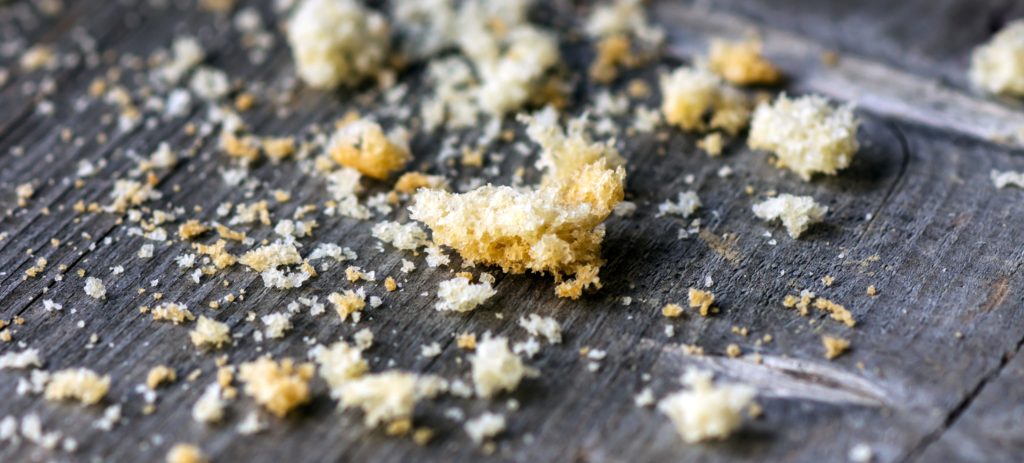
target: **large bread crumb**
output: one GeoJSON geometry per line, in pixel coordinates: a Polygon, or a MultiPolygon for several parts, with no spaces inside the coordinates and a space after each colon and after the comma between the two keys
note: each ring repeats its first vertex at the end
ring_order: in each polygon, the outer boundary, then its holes
{"type": "Polygon", "coordinates": [[[488,185],[464,194],[455,194],[434,190],[421,190],[416,194],[411,217],[426,224],[432,229],[434,242],[455,248],[467,262],[501,266],[507,273],[523,273],[527,270],[542,273],[551,272],[560,283],[564,275],[576,275],[575,280],[564,282],[555,289],[560,297],[579,298],[584,287],[591,284],[601,287],[596,273],[604,262],[600,257],[600,245],[605,231],[596,228],[623,198],[624,168],[607,169],[603,160],[576,171],[569,179],[558,181],[531,192],[522,193],[506,186],[497,187],[488,185]]]}
{"type": "Polygon", "coordinates": [[[753,212],[759,218],[766,220],[780,219],[792,238],[797,239],[811,225],[822,221],[829,207],[817,204],[812,197],[807,196],[799,197],[788,194],[783,194],[753,206],[753,212]]]}
{"type": "Polygon", "coordinates": [[[310,396],[308,383],[315,370],[313,364],[303,364],[296,367],[292,359],[283,359],[278,363],[268,357],[262,357],[252,362],[243,363],[239,369],[238,379],[245,383],[244,392],[252,397],[257,402],[279,417],[283,417],[292,409],[309,401],[310,396]]]}
{"type": "Polygon", "coordinates": [[[683,377],[683,381],[690,389],[671,394],[659,401],[657,408],[671,419],[684,441],[691,443],[712,439],[721,439],[727,437],[742,425],[742,410],[750,405],[757,391],[746,385],[720,385],[716,387],[712,385],[712,373],[699,371],[691,368],[683,377]]]}
{"type": "Polygon", "coordinates": [[[711,41],[708,59],[711,70],[729,82],[736,85],[775,84],[781,79],[781,72],[761,55],[761,42],[751,41],[733,43],[717,39],[711,41]]]}
{"type": "Polygon", "coordinates": [[[46,387],[44,395],[47,400],[56,401],[71,398],[79,400],[84,405],[90,405],[99,402],[110,389],[111,377],[107,375],[101,376],[93,371],[85,368],[73,368],[58,371],[53,373],[46,387]]]}
{"type": "Polygon", "coordinates": [[[972,53],[970,70],[968,76],[972,84],[978,89],[994,94],[1017,95],[1024,95],[1024,21],[1018,20],[1009,23],[995,35],[989,42],[979,46],[972,53]]]}
{"type": "Polygon", "coordinates": [[[230,327],[226,324],[201,315],[198,320],[195,329],[189,333],[191,340],[196,347],[212,346],[219,349],[223,344],[227,344],[231,342],[230,335],[230,327]]]}
{"type": "Polygon", "coordinates": [[[150,369],[147,375],[146,382],[147,387],[151,390],[154,390],[162,384],[167,383],[173,383],[177,378],[175,370],[165,365],[159,365],[150,369]]]}
{"type": "Polygon", "coordinates": [[[535,370],[524,365],[521,359],[509,349],[507,339],[503,337],[491,337],[486,333],[482,340],[477,343],[476,352],[470,358],[472,365],[472,377],[477,395],[485,398],[489,398],[502,391],[514,391],[524,376],[532,376],[536,374],[535,370]]]}
{"type": "Polygon", "coordinates": [[[493,437],[504,431],[506,426],[506,421],[504,415],[489,412],[485,412],[479,416],[468,420],[463,426],[466,432],[477,445],[481,444],[485,439],[493,437]]]}
{"type": "Polygon", "coordinates": [[[175,325],[188,321],[194,320],[195,318],[185,305],[171,302],[164,302],[152,310],[153,318],[155,320],[166,320],[170,321],[175,325]]]}
{"type": "Polygon", "coordinates": [[[400,130],[386,136],[380,125],[369,120],[361,119],[345,124],[336,130],[330,141],[328,150],[332,159],[340,165],[358,170],[362,174],[378,179],[387,179],[391,172],[402,169],[407,161],[412,157],[406,144],[404,132],[400,130]]]}
{"type": "Polygon", "coordinates": [[[368,375],[342,384],[338,394],[340,401],[342,408],[359,407],[364,411],[364,422],[369,427],[375,427],[381,423],[389,423],[411,417],[417,401],[417,375],[410,373],[393,370],[381,373],[368,375]]]}
{"type": "Polygon", "coordinates": [[[791,99],[782,93],[774,103],[763,102],[755,109],[751,122],[748,144],[751,149],[762,149],[777,154],[779,167],[787,167],[808,182],[814,173],[833,175],[839,170],[846,168],[859,148],[856,135],[859,122],[854,115],[852,106],[845,104],[834,109],[823,96],[811,95],[791,99]]]}
{"type": "Polygon", "coordinates": [[[438,294],[439,301],[434,306],[439,311],[446,311],[467,312],[474,309],[496,293],[489,282],[483,282],[479,284],[473,284],[466,277],[459,277],[441,282],[438,294]]]}
{"type": "Polygon", "coordinates": [[[531,314],[523,317],[517,323],[526,330],[533,337],[544,336],[549,342],[554,344],[561,343],[562,339],[562,330],[561,326],[554,318],[548,317],[543,317],[536,314],[531,314]]]}
{"type": "Polygon", "coordinates": [[[721,81],[719,77],[707,71],[695,68],[681,67],[669,74],[661,77],[660,83],[662,94],[662,112],[666,122],[688,131],[697,130],[703,130],[705,126],[703,119],[705,114],[712,108],[716,100],[721,81]]]}
{"type": "Polygon", "coordinates": [[[390,46],[390,30],[386,19],[383,15],[367,9],[355,0],[303,0],[291,17],[287,32],[287,39],[292,51],[299,76],[311,87],[332,88],[342,84],[351,86],[379,71],[386,61],[390,46]]]}
{"type": "Polygon", "coordinates": [[[702,316],[707,316],[715,298],[713,293],[696,289],[691,287],[688,291],[689,303],[689,307],[694,308],[699,308],[699,311],[702,316]]]}

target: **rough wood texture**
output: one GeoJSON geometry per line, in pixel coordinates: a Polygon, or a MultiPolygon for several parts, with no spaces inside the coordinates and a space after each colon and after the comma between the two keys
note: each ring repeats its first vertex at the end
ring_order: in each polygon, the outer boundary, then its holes
{"type": "MultiPolygon", "coordinates": [[[[368,234],[373,223],[311,214],[320,225],[301,253],[324,241],[351,247],[360,255],[354,265],[377,271],[378,281],[365,287],[386,302],[357,325],[300,313],[284,341],[255,343],[251,334],[263,324],[245,321],[248,311],[263,315],[280,310],[297,298],[357,287],[343,279],[344,265],[335,264],[297,291],[266,290],[257,275],[237,267],[194,284],[172,261],[188,243],[161,244],[130,235],[118,215],[72,213],[77,201],[105,203],[113,183],[163,140],[182,151],[194,143],[182,130],[190,122],[202,125],[207,109],[199,104],[187,118],[122,133],[101,118],[117,109],[97,101],[78,113],[73,103],[109,65],[59,70],[55,117],[40,116],[22,87],[45,73],[19,74],[12,59],[3,59],[13,78],[0,92],[0,184],[5,240],[0,241],[0,319],[25,318],[1,352],[20,351],[19,342],[41,349],[48,370],[84,366],[114,376],[113,387],[102,405],[86,407],[15,394],[18,371],[0,371],[0,416],[39,412],[46,430],[61,430],[81,444],[73,456],[28,445],[0,445],[0,461],[160,461],[172,442],[194,442],[216,461],[697,461],[844,461],[855,443],[869,444],[880,462],[1020,460],[1022,431],[1019,427],[1021,318],[1021,189],[995,190],[989,170],[1024,170],[1020,152],[895,113],[862,111],[861,152],[842,174],[805,183],[734,139],[721,158],[712,159],[696,148],[697,136],[662,127],[653,135],[622,136],[622,153],[629,161],[627,196],[640,206],[634,217],[608,219],[601,290],[575,301],[556,299],[550,277],[497,275],[497,296],[470,314],[442,314],[432,310],[437,284],[462,265],[456,256],[448,269],[428,269],[424,257],[382,246],[368,234]],[[369,326],[376,338],[368,354],[373,372],[392,367],[465,379],[467,354],[455,347],[453,333],[487,331],[525,340],[516,320],[529,313],[554,316],[566,331],[564,344],[547,346],[529,363],[543,374],[493,401],[447,397],[419,405],[415,422],[438,429],[438,437],[425,447],[363,427],[361,413],[337,410],[322,381],[314,381],[314,402],[283,420],[261,413],[271,427],[261,436],[239,436],[234,426],[257,406],[245,396],[233,402],[223,426],[193,423],[189,410],[204,386],[214,381],[216,353],[198,353],[187,340],[191,325],[174,326],[137,311],[157,293],[230,325],[241,338],[227,352],[233,365],[267,354],[305,359],[308,337],[324,344],[369,326]],[[756,384],[765,414],[725,442],[685,445],[663,415],[634,405],[633,396],[649,385],[658,397],[680,388],[678,377],[688,364],[713,369],[721,379],[756,384]],[[795,242],[777,225],[756,220],[749,208],[771,191],[813,196],[831,208],[826,221],[795,242]],[[487,458],[443,412],[457,406],[470,418],[486,410],[505,412],[509,429],[487,458]],[[806,288],[849,308],[859,323],[852,330],[817,311],[805,318],[781,306],[782,298],[806,288]],[[680,241],[677,232],[691,221],[656,217],[657,204],[691,188],[701,196],[701,235],[680,241]],[[668,320],[659,314],[663,303],[685,301],[687,288],[702,285],[710,275],[721,313],[668,320]],[[171,364],[181,377],[198,368],[202,376],[160,390],[154,415],[142,415],[143,397],[135,391],[152,365],[171,364]],[[123,403],[125,420],[106,433],[91,427],[108,403],[123,403]],[[822,334],[850,339],[853,350],[832,362],[823,359],[822,334]],[[104,302],[85,297],[77,271],[104,279],[109,294],[104,302]],[[74,188],[77,162],[107,160],[103,173],[74,188]],[[578,351],[586,346],[608,351],[599,371],[591,373],[578,351]],[[15,207],[13,187],[31,180],[38,190],[25,209],[15,207]],[[445,350],[435,359],[420,358],[419,345],[439,341],[445,350]],[[208,302],[243,291],[246,298],[213,312],[208,302]],[[40,256],[50,261],[44,276],[22,279],[40,256]],[[402,291],[388,293],[380,283],[389,274],[404,284],[402,291]],[[708,356],[685,356],[679,344],[699,344],[708,356]],[[139,259],[135,253],[146,242],[157,245],[153,259],[139,259]],[[64,304],[61,314],[43,311],[43,298],[64,304]],[[403,257],[418,265],[410,276],[398,271],[403,257]],[[61,141],[61,129],[69,128],[84,144],[61,141]],[[723,353],[734,342],[745,354],[733,360],[723,353]],[[726,164],[735,170],[727,179],[715,175],[726,164]],[[61,264],[69,266],[61,282],[53,280],[61,264]],[[827,289],[819,280],[827,275],[837,282],[827,289]],[[673,324],[676,336],[666,338],[664,325],[673,324]],[[102,342],[85,349],[93,332],[102,342]],[[123,265],[124,275],[111,276],[114,265],[123,265]],[[508,398],[518,401],[518,411],[508,411],[508,398]],[[749,329],[747,337],[732,332],[735,326],[749,329]]],[[[910,2],[898,11],[915,26],[904,30],[882,1],[809,8],[810,2],[734,1],[717,4],[820,41],[830,36],[864,59],[943,63],[904,68],[926,80],[961,74],[967,40],[983,41],[988,18],[941,13],[972,10],[977,1],[910,2]],[[931,31],[920,39],[906,30],[931,31]]],[[[210,53],[207,63],[274,89],[292,74],[290,57],[281,37],[264,66],[251,66],[226,18],[173,5],[166,9],[79,0],[26,36],[71,50],[71,29],[81,25],[98,40],[98,49],[145,56],[183,31],[199,35],[210,53]]],[[[226,187],[217,171],[231,166],[208,137],[194,157],[159,175],[164,198],[146,205],[152,209],[186,208],[189,217],[214,221],[219,202],[255,202],[279,187],[293,191],[290,203],[270,202],[275,220],[289,218],[298,206],[327,200],[323,184],[294,162],[258,164],[251,173],[260,182],[251,189],[226,187]]],[[[301,90],[284,115],[265,102],[244,115],[254,134],[292,135],[314,123],[328,125],[351,109],[380,107],[378,99],[301,90]]],[[[482,170],[437,165],[437,150],[447,133],[414,138],[415,166],[448,173],[461,185],[482,170]]],[[[487,180],[506,185],[514,168],[535,162],[499,140],[501,174],[487,180]]],[[[575,69],[587,67],[589,44],[565,44],[564,51],[575,69]]],[[[638,76],[657,88],[657,65],[627,73],[617,87],[638,76]]],[[[238,227],[258,240],[275,238],[269,226],[238,227]]],[[[550,5],[552,23],[566,21],[571,8],[560,2],[550,5]]],[[[418,102],[421,67],[403,77],[418,102]]],[[[694,50],[687,35],[671,30],[675,50],[694,50]]],[[[599,88],[583,82],[574,98],[583,102],[599,88]]],[[[279,24],[268,6],[256,2],[271,29],[279,24]]],[[[983,14],[1003,18],[1000,8],[985,6],[983,14]]],[[[523,139],[521,125],[506,120],[505,125],[523,139]]],[[[376,182],[369,193],[388,190],[387,182],[376,182]]],[[[668,64],[692,58],[684,53],[666,59],[668,64]]],[[[408,220],[403,207],[387,219],[408,220]]],[[[797,63],[786,71],[798,77],[804,69],[797,63]]],[[[657,91],[640,104],[658,105],[657,91]]],[[[459,139],[474,140],[481,130],[473,129],[459,139]]],[[[397,118],[381,116],[386,127],[397,118]]]]}

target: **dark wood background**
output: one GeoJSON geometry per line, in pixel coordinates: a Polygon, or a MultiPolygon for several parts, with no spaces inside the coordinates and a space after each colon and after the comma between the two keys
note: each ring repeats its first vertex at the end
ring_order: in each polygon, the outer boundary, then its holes
{"type": "MultiPolygon", "coordinates": [[[[130,151],[148,156],[162,140],[183,151],[195,142],[183,132],[187,123],[203,124],[207,109],[197,104],[188,117],[122,133],[102,119],[118,109],[91,98],[83,112],[73,107],[93,79],[108,71],[110,63],[22,74],[14,56],[0,59],[12,77],[0,90],[0,229],[9,235],[0,244],[0,319],[25,318],[0,353],[40,348],[48,370],[83,366],[114,377],[104,403],[87,407],[15,394],[18,371],[0,371],[0,416],[40,413],[46,430],[60,430],[81,444],[76,454],[0,443],[0,461],[161,461],[173,442],[197,443],[215,461],[709,461],[845,461],[853,445],[866,443],[880,462],[1021,461],[1024,457],[1024,376],[1021,272],[1024,190],[994,188],[989,170],[1024,170],[1020,148],[977,136],[970,128],[989,125],[956,118],[960,111],[980,111],[1013,127],[1018,103],[972,95],[965,79],[971,49],[1024,9],[1011,1],[982,0],[819,2],[800,0],[725,0],[712,2],[655,2],[652,16],[670,32],[664,61],[626,73],[613,88],[642,77],[656,89],[658,71],[692,60],[688,50],[703,50],[708,38],[757,27],[790,76],[791,91],[812,90],[860,103],[862,149],[848,170],[806,184],[736,139],[714,160],[696,148],[697,136],[662,127],[654,134],[621,137],[622,154],[628,159],[627,197],[640,206],[632,218],[609,218],[601,290],[575,301],[556,299],[550,277],[497,275],[497,295],[471,314],[438,313],[432,308],[437,284],[461,266],[456,256],[447,269],[427,269],[424,256],[379,246],[368,231],[374,222],[312,214],[321,224],[302,252],[324,241],[356,249],[358,266],[377,271],[378,281],[366,290],[385,299],[357,325],[300,313],[285,339],[256,344],[251,334],[263,324],[244,321],[249,310],[261,315],[283,310],[295,298],[354,288],[338,263],[296,291],[267,290],[258,276],[239,265],[196,284],[172,262],[189,244],[157,245],[152,260],[135,256],[144,239],[129,235],[120,215],[74,213],[70,207],[80,200],[105,204],[114,181],[137,165],[130,151]],[[154,292],[221,321],[245,336],[226,352],[235,365],[264,354],[305,358],[307,336],[325,344],[368,326],[376,341],[367,354],[373,372],[389,367],[467,379],[466,353],[455,346],[453,333],[490,331],[518,341],[527,336],[515,320],[532,312],[560,320],[566,339],[528,362],[543,374],[493,401],[445,397],[418,405],[415,422],[439,431],[427,447],[363,427],[361,412],[338,410],[317,378],[312,403],[282,420],[260,411],[270,429],[256,436],[238,435],[235,425],[258,406],[245,396],[230,404],[224,425],[195,424],[189,410],[206,384],[215,381],[215,353],[196,352],[187,338],[190,326],[156,322],[137,307],[153,304],[154,292]],[[679,388],[678,376],[690,364],[715,370],[721,380],[755,384],[764,413],[726,441],[684,444],[663,414],[634,406],[633,396],[650,385],[658,398],[679,388]],[[750,208],[770,190],[814,197],[830,208],[826,222],[794,241],[778,226],[755,219],[750,208]],[[509,425],[494,454],[486,457],[443,412],[453,406],[473,417],[485,410],[504,412],[509,425]],[[852,330],[816,311],[806,318],[782,307],[782,298],[806,288],[849,308],[859,323],[852,330]],[[679,241],[676,233],[690,221],[655,217],[658,204],[690,188],[700,193],[701,235],[679,241]],[[665,302],[685,302],[687,287],[702,285],[710,275],[721,313],[668,320],[659,314],[665,302]],[[158,363],[173,366],[181,378],[198,368],[202,376],[160,390],[154,415],[144,416],[137,387],[158,363]],[[817,59],[790,59],[791,46],[772,48],[774,38],[840,52],[840,67],[828,72],[817,59]],[[49,75],[57,82],[54,117],[39,115],[30,85],[49,75]],[[122,402],[125,418],[109,433],[91,427],[106,405],[122,402]],[[824,333],[851,340],[851,352],[831,362],[822,358],[824,333]],[[80,269],[107,282],[106,301],[85,297],[80,269]],[[77,162],[107,160],[102,173],[75,188],[77,162]],[[30,180],[37,189],[27,208],[17,208],[14,187],[30,180]],[[585,346],[609,352],[596,373],[578,353],[585,346]],[[952,113],[940,98],[905,92],[919,85],[958,98],[952,113]],[[213,312],[208,303],[245,289],[246,298],[213,312]],[[862,80],[851,62],[884,70],[881,80],[862,80]],[[422,358],[418,346],[436,341],[444,348],[440,357],[422,358]],[[40,256],[50,261],[42,277],[22,279],[40,256]],[[381,283],[388,274],[403,283],[405,290],[388,294],[381,283]],[[706,357],[685,356],[679,344],[702,345],[706,357]],[[44,298],[64,304],[61,313],[43,311],[44,298]],[[732,360],[723,353],[734,342],[746,356],[732,360]],[[402,257],[418,264],[409,276],[399,272],[402,257]],[[80,146],[60,139],[63,128],[84,140],[80,146]],[[949,124],[932,124],[929,114],[950,113],[949,124]],[[729,179],[715,175],[726,164],[736,171],[729,179]],[[84,348],[94,332],[102,342],[92,349],[84,348]],[[836,278],[828,289],[819,281],[824,275],[836,278]],[[676,335],[667,339],[664,325],[674,324],[676,335]],[[124,265],[124,275],[111,276],[114,265],[124,265]],[[747,327],[747,337],[732,333],[733,327],[747,327]],[[513,397],[521,408],[506,409],[513,397]]],[[[98,51],[145,56],[185,32],[202,38],[210,64],[249,84],[278,88],[294,74],[287,46],[280,34],[264,65],[250,64],[227,17],[196,10],[192,1],[172,1],[165,9],[134,1],[68,0],[64,11],[28,30],[15,13],[26,1],[3,6],[3,40],[19,36],[72,52],[76,27],[96,38],[98,51]]],[[[279,188],[293,191],[291,203],[270,202],[274,220],[288,218],[299,205],[326,201],[325,187],[294,162],[257,164],[251,173],[260,183],[250,191],[225,186],[217,170],[230,166],[210,136],[199,142],[198,155],[158,174],[163,197],[148,208],[186,207],[190,218],[213,221],[218,203],[260,200],[279,188]]],[[[329,124],[353,108],[371,112],[382,104],[371,88],[325,93],[301,88],[284,112],[265,99],[243,116],[257,135],[293,135],[314,123],[329,124]]],[[[480,168],[449,169],[435,163],[443,132],[413,138],[414,166],[452,176],[456,185],[481,174],[480,168]]],[[[562,29],[579,25],[569,1],[545,3],[537,20],[562,29]]],[[[493,149],[506,155],[494,183],[507,184],[515,167],[535,162],[499,140],[493,149]]],[[[563,52],[573,70],[585,69],[592,56],[589,44],[564,41],[563,52]]],[[[409,105],[420,101],[423,65],[414,65],[400,80],[410,85],[409,105]]],[[[582,80],[573,96],[575,113],[600,88],[582,80]]],[[[269,2],[238,2],[258,7],[270,29],[279,26],[269,2]]],[[[269,226],[242,228],[258,240],[274,236],[269,226]]],[[[461,140],[475,140],[480,128],[457,133],[461,140]]],[[[132,90],[137,73],[126,70],[122,78],[132,90]]],[[[397,209],[387,220],[408,220],[407,210],[397,209]]],[[[658,105],[657,91],[636,104],[658,105]]],[[[388,182],[375,182],[369,193],[389,190],[388,182]]],[[[524,139],[520,125],[506,120],[505,125],[524,139]]],[[[382,114],[385,127],[400,122],[382,114]]]]}

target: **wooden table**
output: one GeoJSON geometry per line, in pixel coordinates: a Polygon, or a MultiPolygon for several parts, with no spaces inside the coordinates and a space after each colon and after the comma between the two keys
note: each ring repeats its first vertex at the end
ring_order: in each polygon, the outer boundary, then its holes
{"type": "MultiPolygon", "coordinates": [[[[216,461],[709,461],[845,461],[852,446],[866,443],[880,462],[1017,461],[1024,459],[1024,359],[1016,356],[1024,339],[1021,280],[1024,190],[994,188],[990,170],[1024,170],[1019,141],[993,141],[1024,126],[1019,101],[989,99],[970,93],[965,77],[970,50],[1024,8],[993,0],[814,2],[799,0],[656,2],[651,15],[670,32],[664,62],[624,73],[614,88],[640,77],[657,89],[657,72],[692,60],[714,35],[741,39],[751,27],[760,30],[767,54],[786,70],[789,92],[816,92],[859,104],[861,149],[848,170],[807,183],[769,164],[769,157],[733,139],[722,157],[710,158],[695,146],[699,136],[664,127],[653,133],[621,137],[622,154],[628,159],[627,197],[640,206],[633,217],[608,219],[601,290],[575,301],[556,299],[550,277],[496,274],[498,295],[464,316],[433,311],[436,286],[462,267],[458,256],[447,269],[429,269],[424,257],[381,245],[368,232],[375,222],[313,214],[320,226],[301,252],[327,241],[353,248],[360,258],[353,264],[378,273],[368,292],[385,300],[357,325],[300,313],[285,339],[256,343],[251,333],[264,327],[245,318],[280,311],[294,299],[357,287],[344,279],[345,265],[336,264],[296,291],[267,290],[258,275],[239,266],[195,283],[173,261],[189,243],[164,244],[129,235],[125,216],[72,211],[77,201],[106,203],[115,178],[122,177],[163,141],[179,152],[196,145],[196,155],[157,173],[163,198],[146,205],[153,209],[186,208],[189,219],[217,220],[216,205],[267,199],[275,189],[292,190],[291,202],[270,201],[274,221],[290,217],[299,206],[327,200],[322,179],[306,174],[303,162],[261,163],[252,168],[253,188],[228,188],[218,172],[232,165],[216,148],[216,136],[191,137],[183,129],[207,119],[205,105],[195,105],[187,117],[118,131],[115,107],[85,96],[90,83],[129,53],[143,59],[184,32],[200,36],[209,54],[206,62],[249,84],[280,89],[293,75],[291,59],[281,34],[263,65],[251,65],[228,17],[199,11],[188,1],[171,1],[166,9],[135,1],[67,0],[65,10],[26,31],[21,1],[3,7],[1,35],[54,44],[60,52],[78,50],[82,30],[95,39],[102,63],[91,69],[85,62],[27,74],[17,70],[17,55],[0,59],[12,76],[0,90],[0,170],[1,233],[0,319],[24,318],[0,353],[39,348],[49,370],[84,366],[114,377],[105,402],[87,407],[14,393],[22,371],[0,370],[0,416],[39,413],[47,430],[60,430],[80,443],[76,453],[0,443],[0,461],[161,461],[173,442],[195,443],[216,461]],[[154,293],[229,324],[242,338],[226,351],[233,366],[265,354],[305,359],[310,339],[325,344],[368,326],[376,338],[367,356],[373,372],[393,368],[466,379],[468,354],[455,346],[454,333],[490,331],[520,341],[527,337],[516,321],[528,313],[555,317],[563,326],[566,339],[527,362],[543,374],[493,401],[445,397],[419,404],[414,421],[439,433],[426,447],[363,427],[361,412],[338,410],[321,379],[313,381],[314,401],[282,420],[261,412],[270,429],[253,437],[236,433],[237,422],[259,407],[246,396],[231,403],[222,426],[195,424],[189,411],[203,388],[215,380],[217,352],[198,352],[188,340],[188,326],[155,321],[137,308],[155,305],[154,293]],[[635,407],[632,396],[650,386],[658,398],[680,388],[680,373],[691,364],[715,371],[719,380],[749,383],[759,389],[763,415],[723,442],[683,444],[668,420],[654,409],[635,407]],[[771,190],[813,197],[830,208],[826,222],[794,241],[780,227],[754,218],[750,208],[771,190]],[[444,412],[455,406],[471,418],[486,410],[504,413],[509,426],[487,457],[444,412]],[[804,288],[846,306],[858,321],[853,330],[817,311],[806,317],[782,307],[782,298],[804,288]],[[684,303],[688,287],[702,287],[709,276],[721,313],[670,320],[659,315],[665,302],[684,303]],[[690,221],[656,216],[658,204],[692,188],[701,196],[699,237],[677,238],[690,221]],[[138,386],[158,363],[176,368],[179,382],[159,391],[154,415],[145,415],[138,386]],[[36,93],[43,77],[54,78],[54,116],[39,114],[36,93]],[[112,403],[122,403],[124,419],[109,433],[91,426],[112,403]],[[825,333],[850,340],[852,351],[832,361],[823,358],[825,333]],[[87,298],[79,271],[107,282],[107,300],[87,298]],[[76,188],[78,161],[107,162],[101,173],[76,188]],[[25,208],[17,207],[14,186],[31,181],[37,190],[25,208]],[[580,348],[607,350],[599,371],[591,372],[580,348]],[[214,311],[208,303],[245,290],[245,298],[214,311]],[[438,341],[444,350],[437,358],[420,357],[420,345],[438,341]],[[41,256],[49,261],[41,277],[23,278],[41,256]],[[837,67],[823,66],[819,55],[829,49],[840,53],[837,67]],[[387,275],[403,283],[403,290],[389,294],[381,284],[387,275]],[[135,256],[145,242],[157,245],[150,260],[135,256]],[[703,346],[704,357],[684,355],[683,344],[703,346]],[[416,262],[417,270],[407,276],[400,271],[402,258],[416,262]],[[60,313],[43,310],[46,298],[64,305],[60,313]],[[724,355],[733,342],[745,353],[738,359],[724,355]],[[715,174],[725,165],[735,172],[725,179],[715,174]],[[181,379],[198,368],[203,372],[194,382],[181,379]],[[87,349],[93,332],[101,342],[87,349]]],[[[381,100],[374,90],[319,92],[301,87],[289,103],[277,106],[265,98],[243,117],[257,135],[295,135],[313,123],[328,125],[352,109],[369,110],[381,100]]],[[[455,186],[481,174],[481,168],[449,168],[436,162],[440,144],[448,135],[474,141],[481,128],[455,133],[418,134],[413,141],[414,167],[450,175],[455,186]]],[[[501,174],[487,180],[507,185],[515,168],[535,162],[499,140],[501,174]]],[[[592,56],[589,43],[563,43],[569,67],[584,70],[592,56]]],[[[570,1],[546,3],[542,22],[564,28],[571,15],[570,1]]],[[[427,90],[416,64],[400,79],[411,88],[406,103],[415,104],[427,90]]],[[[583,79],[573,95],[575,113],[599,88],[583,79]]],[[[271,226],[241,227],[256,240],[275,238],[271,226]]],[[[269,27],[280,25],[268,2],[254,2],[269,27]]],[[[137,72],[126,69],[120,79],[134,91],[137,72]]],[[[390,182],[373,182],[368,194],[388,191],[390,182]]],[[[399,208],[387,220],[408,221],[408,211],[399,208]]],[[[657,91],[640,104],[657,107],[657,91]]],[[[385,127],[396,123],[395,115],[381,115],[385,127]]],[[[521,124],[505,121],[523,139],[521,124]]]]}

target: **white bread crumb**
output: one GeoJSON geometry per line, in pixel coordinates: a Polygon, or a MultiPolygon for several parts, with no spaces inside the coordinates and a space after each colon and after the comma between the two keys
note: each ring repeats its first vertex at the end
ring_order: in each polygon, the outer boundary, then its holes
{"type": "Polygon", "coordinates": [[[104,283],[99,278],[91,277],[86,278],[85,290],[86,294],[96,299],[105,299],[106,291],[104,283]]]}
{"type": "Polygon", "coordinates": [[[506,422],[504,415],[489,412],[486,412],[474,418],[467,420],[464,425],[464,429],[474,443],[480,445],[486,439],[494,437],[505,430],[506,422]]]}
{"type": "Polygon", "coordinates": [[[359,2],[352,0],[303,0],[291,17],[287,33],[287,40],[291,48],[299,76],[311,87],[322,88],[332,88],[342,84],[351,86],[379,71],[385,62],[390,48],[389,27],[386,18],[382,15],[364,8],[359,2]]]}
{"type": "Polygon", "coordinates": [[[502,391],[514,391],[524,376],[533,376],[537,373],[532,368],[525,366],[520,358],[509,350],[507,338],[501,337],[492,337],[487,332],[482,340],[478,342],[475,354],[469,357],[472,364],[472,377],[477,395],[484,398],[489,398],[502,391]]]}
{"type": "Polygon", "coordinates": [[[674,203],[668,200],[657,207],[659,211],[656,217],[668,215],[678,215],[684,218],[688,218],[698,208],[702,206],[701,202],[697,194],[691,190],[684,192],[680,192],[678,198],[678,203],[674,203]]]}
{"type": "Polygon", "coordinates": [[[223,419],[226,402],[222,397],[222,390],[220,385],[216,383],[212,383],[206,387],[204,392],[192,407],[191,413],[194,421],[198,423],[218,423],[223,419]]]}
{"type": "Polygon", "coordinates": [[[372,228],[372,235],[376,238],[382,241],[390,243],[398,249],[416,251],[418,248],[427,244],[427,235],[418,224],[414,223],[401,224],[396,222],[381,221],[372,228]]]}
{"type": "Polygon", "coordinates": [[[859,122],[854,115],[852,106],[844,105],[833,108],[823,96],[811,95],[791,99],[782,93],[774,103],[763,102],[754,110],[747,144],[752,149],[761,149],[775,153],[778,167],[787,167],[807,182],[815,172],[834,176],[838,170],[846,168],[859,148],[856,135],[859,122]]]}
{"type": "Polygon", "coordinates": [[[690,389],[670,394],[658,403],[658,410],[667,415],[671,419],[684,441],[691,443],[712,439],[726,438],[742,424],[742,410],[750,405],[757,391],[746,385],[720,385],[716,387],[712,385],[712,373],[699,371],[691,368],[683,377],[683,381],[690,389]]]}
{"type": "Polygon", "coordinates": [[[971,65],[968,75],[970,81],[976,88],[989,93],[1011,95],[1024,95],[1024,21],[1017,20],[1009,23],[1002,29],[988,42],[975,48],[971,57],[971,65]]]}
{"type": "Polygon", "coordinates": [[[329,348],[319,344],[309,352],[309,356],[319,365],[319,374],[327,383],[331,390],[332,397],[338,398],[341,386],[347,382],[358,378],[368,371],[368,364],[362,357],[361,349],[354,348],[343,341],[333,343],[329,348]]]}
{"type": "Polygon", "coordinates": [[[753,206],[753,212],[759,218],[766,220],[780,219],[791,237],[796,239],[811,225],[822,221],[829,207],[817,204],[812,197],[807,196],[799,197],[788,194],[783,194],[753,206]]]}
{"type": "Polygon", "coordinates": [[[427,358],[432,358],[437,356],[441,354],[442,350],[440,345],[438,342],[434,342],[430,344],[424,344],[420,346],[421,350],[421,356],[427,358]]]}
{"type": "Polygon", "coordinates": [[[364,421],[367,427],[375,427],[382,422],[387,423],[411,417],[417,401],[417,375],[410,373],[393,370],[381,373],[366,375],[354,380],[342,384],[338,394],[340,398],[340,404],[343,408],[360,407],[364,412],[364,421]]]}
{"type": "Polygon", "coordinates": [[[448,311],[467,312],[474,309],[496,293],[489,283],[472,284],[469,279],[462,277],[457,278],[441,282],[438,294],[439,301],[435,305],[435,309],[439,311],[448,311]]]}
{"type": "Polygon", "coordinates": [[[39,355],[38,349],[30,348],[20,352],[9,352],[0,356],[0,370],[7,369],[22,369],[32,367],[41,367],[43,363],[42,359],[39,355]]]}
{"type": "Polygon", "coordinates": [[[230,343],[230,327],[226,324],[204,316],[200,316],[197,322],[195,329],[190,332],[190,339],[196,347],[213,346],[219,349],[223,344],[230,343]]]}
{"type": "Polygon", "coordinates": [[[990,174],[990,176],[994,184],[997,188],[1002,189],[1008,186],[1015,186],[1019,188],[1024,188],[1024,172],[1007,171],[1003,172],[993,169],[990,174]]]}
{"type": "Polygon", "coordinates": [[[519,319],[518,324],[530,333],[530,335],[535,337],[540,336],[544,336],[550,343],[555,344],[561,343],[562,339],[562,329],[560,324],[552,317],[542,317],[536,314],[530,314],[519,319]]]}
{"type": "Polygon", "coordinates": [[[283,359],[279,363],[267,357],[261,357],[255,361],[244,363],[240,366],[238,378],[245,383],[244,392],[254,398],[256,402],[264,406],[269,411],[280,417],[284,416],[292,409],[309,401],[310,396],[308,383],[314,372],[314,366],[310,364],[303,364],[296,367],[292,359],[283,359]]]}

